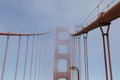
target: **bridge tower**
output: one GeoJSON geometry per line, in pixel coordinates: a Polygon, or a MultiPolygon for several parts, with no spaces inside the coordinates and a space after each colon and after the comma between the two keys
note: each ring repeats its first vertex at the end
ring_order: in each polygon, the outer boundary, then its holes
{"type": "Polygon", "coordinates": [[[64,27],[60,28],[62,27],[57,27],[56,30],[56,37],[55,52],[55,58],[54,62],[55,60],[54,65],[54,80],[71,80],[71,76],[70,69],[69,69],[71,65],[70,55],[71,53],[70,54],[71,50],[71,37],[69,31],[69,29],[67,28],[62,28],[64,27]]]}

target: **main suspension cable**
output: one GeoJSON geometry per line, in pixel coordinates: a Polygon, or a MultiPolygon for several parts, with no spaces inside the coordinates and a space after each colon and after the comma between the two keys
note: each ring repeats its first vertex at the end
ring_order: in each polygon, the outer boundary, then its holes
{"type": "Polygon", "coordinates": [[[32,34],[26,33],[27,34],[23,33],[16,33],[4,32],[0,32],[0,35],[5,35],[9,36],[7,35],[12,36],[30,36],[41,35],[46,34],[51,32],[49,32],[37,33],[32,34]]]}
{"type": "Polygon", "coordinates": [[[116,1],[114,0],[110,1],[107,5],[108,6],[105,6],[101,11],[99,8],[102,3],[104,0],[101,0],[93,10],[92,12],[91,10],[91,12],[87,17],[81,24],[82,25],[87,22],[88,23],[92,21],[94,19],[102,12],[107,8],[109,8],[110,5],[114,2],[116,1]],[[88,21],[89,17],[91,17],[91,16],[95,11],[97,8],[97,15],[96,15],[91,19],[88,21]]]}

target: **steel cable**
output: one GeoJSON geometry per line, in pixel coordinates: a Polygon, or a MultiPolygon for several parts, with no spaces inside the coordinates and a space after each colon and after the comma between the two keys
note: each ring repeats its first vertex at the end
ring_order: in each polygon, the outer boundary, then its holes
{"type": "Polygon", "coordinates": [[[28,51],[28,47],[29,43],[28,45],[29,41],[29,36],[27,36],[27,40],[26,47],[25,59],[24,68],[23,80],[27,79],[26,78],[26,69],[27,63],[28,51]]]}
{"type": "Polygon", "coordinates": [[[109,33],[110,23],[107,28],[107,32],[103,32],[105,31],[103,29],[101,25],[100,28],[102,35],[103,43],[104,57],[105,71],[106,76],[106,80],[108,80],[108,77],[111,77],[110,78],[110,80],[113,80],[112,69],[111,57],[110,50],[109,36],[109,33]],[[108,76],[108,70],[107,59],[107,52],[108,54],[108,58],[109,70],[109,74],[111,75],[108,76]],[[106,46],[107,48],[108,51],[106,51],[106,46]]]}
{"type": "Polygon", "coordinates": [[[89,76],[88,67],[88,55],[87,42],[87,33],[85,34],[83,34],[84,40],[84,59],[85,71],[85,80],[89,80],[89,76]]]}
{"type": "Polygon", "coordinates": [[[39,57],[38,54],[38,35],[37,37],[36,45],[36,49],[35,62],[35,71],[34,76],[34,80],[36,80],[37,74],[37,69],[38,57],[39,57]]]}
{"type": "Polygon", "coordinates": [[[1,80],[4,80],[4,74],[6,66],[6,62],[8,50],[9,38],[9,36],[7,36],[6,45],[4,57],[3,65],[2,69],[1,80]]]}
{"type": "Polygon", "coordinates": [[[41,55],[40,50],[41,52],[40,44],[41,46],[40,41],[40,39],[38,37],[39,41],[38,43],[39,45],[38,44],[39,49],[38,53],[39,53],[38,66],[38,76],[37,80],[40,80],[40,69],[41,65],[40,67],[41,63],[41,55]]]}
{"type": "Polygon", "coordinates": [[[16,80],[18,68],[19,60],[20,51],[21,41],[21,36],[19,36],[19,41],[18,45],[17,58],[15,71],[14,80],[16,80]]]}
{"type": "Polygon", "coordinates": [[[31,56],[30,69],[30,80],[32,79],[32,71],[33,65],[32,67],[33,62],[33,58],[34,50],[34,37],[33,35],[32,46],[32,52],[31,56]]]}

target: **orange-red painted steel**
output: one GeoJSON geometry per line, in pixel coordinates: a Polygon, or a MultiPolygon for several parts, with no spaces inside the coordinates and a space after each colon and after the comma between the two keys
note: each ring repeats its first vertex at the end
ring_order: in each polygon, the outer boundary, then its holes
{"type": "Polygon", "coordinates": [[[9,33],[5,32],[0,32],[0,35],[4,35],[13,36],[29,36],[40,35],[50,33],[48,32],[41,33],[29,34],[17,33],[11,33],[7,32],[9,33]]]}
{"type": "Polygon", "coordinates": [[[74,36],[80,35],[84,33],[86,33],[94,29],[98,28],[100,25],[104,25],[105,26],[105,25],[108,25],[108,23],[111,23],[111,21],[115,20],[116,19],[120,17],[120,1],[115,5],[107,11],[103,13],[102,15],[99,15],[100,17],[99,17],[99,20],[97,19],[87,26],[80,31],[79,31],[77,33],[74,34],[72,34],[74,36]],[[99,22],[101,22],[101,24],[99,22]],[[99,21],[99,20],[101,20],[99,21]]]}

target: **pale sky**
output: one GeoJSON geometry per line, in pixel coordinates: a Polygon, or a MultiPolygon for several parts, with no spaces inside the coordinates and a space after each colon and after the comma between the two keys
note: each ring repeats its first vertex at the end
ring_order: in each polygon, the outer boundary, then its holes
{"type": "MultiPolygon", "coordinates": [[[[57,26],[65,26],[72,27],[76,25],[81,24],[82,22],[96,6],[100,1],[92,0],[93,1],[87,0],[1,0],[0,3],[0,21],[0,25],[1,31],[25,32],[37,32],[50,30],[57,26]]],[[[103,2],[106,3],[108,3],[108,1],[103,2]]]]}
{"type": "MultiPolygon", "coordinates": [[[[87,17],[97,5],[101,0],[0,0],[0,32],[5,32],[32,33],[45,32],[53,30],[56,26],[63,27],[68,27],[72,28],[77,25],[81,25],[81,24],[87,17]]],[[[103,59],[103,54],[102,41],[101,34],[99,29],[97,29],[90,32],[89,32],[88,37],[88,41],[89,61],[89,65],[90,71],[89,69],[90,76],[90,80],[105,80],[104,70],[103,59]]],[[[120,19],[116,19],[118,20],[113,21],[111,26],[110,33],[111,54],[112,58],[113,68],[113,76],[114,80],[120,80],[120,75],[119,77],[120,71],[120,64],[119,60],[120,54],[119,55],[120,49],[119,50],[120,44],[120,42],[119,44],[120,38],[120,30],[119,32],[120,19]]],[[[86,22],[85,21],[83,25],[85,28],[87,23],[88,24],[94,19],[90,20],[98,13],[96,9],[95,11],[86,22]]],[[[111,0],[103,0],[102,4],[99,7],[99,11],[101,11],[111,0]]],[[[120,0],[115,0],[110,7],[119,1],[120,0]]],[[[84,80],[84,73],[82,79],[84,80]]]]}

